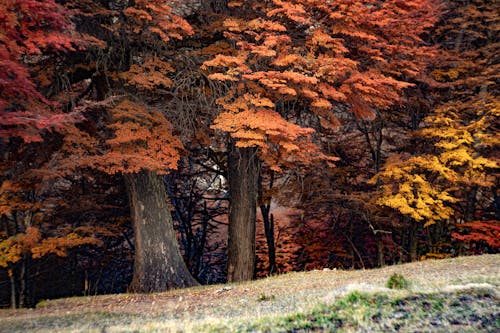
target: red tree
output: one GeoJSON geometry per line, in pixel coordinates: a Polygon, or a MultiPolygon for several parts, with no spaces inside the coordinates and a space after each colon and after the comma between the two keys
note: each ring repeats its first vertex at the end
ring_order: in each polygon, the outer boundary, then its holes
{"type": "Polygon", "coordinates": [[[42,1],[34,0],[8,0],[0,2],[0,65],[0,138],[7,139],[15,136],[22,137],[26,142],[41,141],[40,130],[61,126],[64,122],[73,120],[68,116],[59,112],[57,106],[47,100],[38,90],[32,79],[29,66],[35,64],[47,56],[48,52],[73,50],[75,38],[71,36],[72,26],[67,19],[68,15],[67,11],[53,0],[42,1]]]}

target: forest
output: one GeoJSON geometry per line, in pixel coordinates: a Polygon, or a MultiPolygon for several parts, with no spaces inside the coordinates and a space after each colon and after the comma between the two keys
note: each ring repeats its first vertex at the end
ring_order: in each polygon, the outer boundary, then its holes
{"type": "Polygon", "coordinates": [[[1,0],[0,5],[0,307],[35,307],[40,300],[71,296],[119,293],[151,293],[199,285],[245,281],[287,272],[329,269],[366,269],[402,263],[500,252],[499,144],[500,82],[500,4],[495,0],[106,0],[1,0]]]}

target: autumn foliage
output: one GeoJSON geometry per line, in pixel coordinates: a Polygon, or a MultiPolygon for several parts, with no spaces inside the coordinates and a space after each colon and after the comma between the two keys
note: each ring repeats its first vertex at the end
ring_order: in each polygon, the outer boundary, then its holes
{"type": "Polygon", "coordinates": [[[53,1],[21,0],[11,0],[0,3],[0,16],[2,23],[0,27],[0,137],[7,139],[11,137],[22,137],[26,142],[41,141],[40,130],[63,126],[64,122],[73,120],[68,115],[64,115],[57,112],[57,106],[50,102],[37,88],[31,76],[27,63],[36,63],[43,57],[49,57],[51,52],[64,52],[74,50],[74,46],[77,41],[71,34],[72,25],[67,18],[67,12],[64,8],[53,1]]]}
{"type": "MultiPolygon", "coordinates": [[[[38,298],[58,296],[56,286],[41,291],[34,286],[48,284],[57,262],[70,277],[73,290],[66,294],[126,291],[131,279],[134,253],[144,250],[138,240],[137,216],[143,213],[171,218],[189,272],[202,283],[225,282],[228,257],[237,253],[226,240],[239,200],[250,204],[248,225],[256,225],[256,277],[293,270],[332,268],[366,268],[422,259],[497,252],[499,248],[498,118],[500,111],[498,84],[499,19],[494,1],[371,0],[162,1],[32,0],[5,0],[0,3],[0,281],[11,286],[0,292],[0,306],[34,306],[38,298]],[[140,206],[156,196],[162,214],[140,206]],[[139,179],[151,181],[147,190],[139,179]]],[[[193,281],[185,276],[177,280],[193,281]]]]}

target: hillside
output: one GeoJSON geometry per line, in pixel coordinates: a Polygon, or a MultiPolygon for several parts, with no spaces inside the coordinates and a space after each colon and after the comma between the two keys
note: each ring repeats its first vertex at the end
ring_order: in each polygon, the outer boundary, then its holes
{"type": "Polygon", "coordinates": [[[292,273],[242,284],[207,286],[148,295],[130,294],[79,297],[41,302],[35,310],[0,310],[0,332],[130,332],[201,331],[216,332],[249,331],[330,331],[338,329],[350,332],[394,331],[409,332],[420,330],[438,332],[492,332],[500,330],[500,254],[431,261],[427,261],[362,271],[346,271],[332,270],[292,273]],[[395,273],[403,275],[411,283],[408,287],[398,290],[386,288],[387,281],[395,273]]]}

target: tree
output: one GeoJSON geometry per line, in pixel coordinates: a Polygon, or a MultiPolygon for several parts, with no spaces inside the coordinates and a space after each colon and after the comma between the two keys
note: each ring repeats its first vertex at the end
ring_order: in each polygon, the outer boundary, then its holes
{"type": "MultiPolygon", "coordinates": [[[[448,3],[447,23],[437,27],[436,32],[443,48],[442,60],[431,74],[441,83],[442,95],[441,103],[424,119],[423,128],[415,130],[414,137],[421,138],[422,146],[413,156],[395,157],[388,161],[381,172],[374,178],[380,185],[380,196],[377,200],[378,204],[392,208],[409,217],[412,226],[418,226],[417,222],[424,222],[424,228],[437,224],[445,225],[449,229],[464,222],[466,226],[473,227],[476,222],[479,229],[484,229],[489,223],[480,220],[491,220],[494,208],[487,202],[495,202],[498,164],[498,158],[492,153],[498,145],[496,120],[498,116],[498,90],[494,84],[497,66],[492,59],[497,52],[498,28],[494,25],[484,23],[497,20],[492,13],[492,5],[487,2],[476,1],[464,6],[455,2],[448,3]]],[[[411,249],[412,261],[418,258],[416,244],[415,240],[411,249]]],[[[449,238],[451,234],[458,235],[458,239],[468,239],[448,229],[444,236],[449,238]]],[[[497,227],[493,222],[490,232],[494,233],[497,227]]],[[[439,249],[430,249],[431,254],[438,254],[439,249]]]]}
{"type": "MultiPolygon", "coordinates": [[[[93,168],[110,174],[123,173],[129,197],[134,233],[135,254],[134,274],[130,287],[131,292],[152,292],[195,285],[196,281],[191,277],[180,254],[173,226],[162,175],[176,168],[182,144],[174,135],[172,127],[159,108],[146,105],[147,101],[154,102],[156,89],[167,88],[173,83],[167,76],[174,69],[164,57],[154,55],[173,38],[182,39],[182,34],[192,34],[192,29],[184,19],[172,13],[171,7],[160,1],[136,1],[132,4],[121,4],[111,8],[105,8],[103,12],[110,15],[118,9],[123,15],[123,19],[113,23],[106,20],[103,26],[111,28],[111,36],[105,34],[104,42],[111,43],[102,50],[108,53],[110,58],[123,57],[128,60],[118,64],[108,61],[103,72],[96,65],[92,84],[97,88],[97,97],[103,99],[95,104],[82,104],[81,108],[89,111],[87,120],[102,121],[106,124],[105,128],[91,129],[92,121],[88,122],[87,128],[75,126],[64,129],[64,143],[60,151],[65,155],[65,161],[61,161],[61,166],[70,170],[77,168],[93,168]],[[123,44],[113,51],[114,37],[118,37],[123,44]],[[121,94],[125,97],[104,99],[113,94],[121,94]],[[95,110],[106,112],[104,117],[98,115],[95,110]],[[143,102],[133,100],[139,97],[143,102]]],[[[75,3],[80,13],[88,10],[97,15],[93,18],[99,20],[99,14],[88,5],[99,6],[99,3],[75,3]]]]}
{"type": "MultiPolygon", "coordinates": [[[[172,85],[168,75],[173,69],[165,59],[155,55],[173,38],[181,39],[183,34],[192,34],[192,29],[185,20],[171,12],[171,8],[161,1],[141,1],[102,4],[98,1],[70,1],[64,4],[73,15],[76,26],[86,44],[86,50],[78,49],[57,66],[52,67],[57,72],[69,68],[61,78],[50,76],[50,69],[37,77],[41,83],[49,81],[44,94],[65,101],[57,108],[46,107],[51,116],[38,117],[25,124],[11,119],[24,119],[27,114],[38,113],[35,103],[40,101],[54,107],[40,92],[25,105],[26,111],[11,113],[4,123],[8,131],[21,133],[26,141],[41,140],[39,133],[32,134],[32,128],[57,127],[55,145],[51,146],[52,156],[42,168],[58,177],[67,177],[78,169],[91,168],[110,174],[123,173],[128,190],[134,226],[136,255],[134,276],[130,289],[139,292],[149,292],[194,285],[196,281],[191,277],[180,255],[173,228],[162,177],[169,169],[175,168],[182,145],[172,132],[172,128],[158,107],[147,106],[148,101],[154,101],[154,90],[172,85]],[[86,116],[78,124],[65,122],[65,126],[57,126],[74,113],[86,116]],[[141,94],[143,103],[131,101],[141,94]],[[107,98],[113,94],[121,94],[120,98],[107,98]],[[120,19],[115,20],[117,11],[121,13],[120,19]],[[89,32],[89,25],[95,24],[89,32]]],[[[4,54],[17,61],[24,50],[31,52],[40,51],[43,47],[52,45],[60,49],[69,47],[63,33],[50,34],[51,29],[70,27],[62,18],[63,11],[52,2],[45,4],[35,1],[13,1],[12,14],[19,13],[20,23],[26,21],[26,33],[29,38],[24,48],[13,54],[9,43],[4,54]],[[50,11],[33,20],[29,19],[31,9],[50,11]],[[41,32],[31,34],[37,28],[41,32]]],[[[7,94],[3,99],[2,112],[24,98],[4,89],[7,94]]],[[[7,34],[6,40],[16,46],[16,35],[7,34]]],[[[34,91],[35,84],[28,82],[26,90],[34,91]]],[[[23,76],[28,71],[18,70],[23,76]]],[[[18,31],[18,26],[11,31],[18,31]]]]}
{"type": "Polygon", "coordinates": [[[253,270],[254,243],[253,236],[257,182],[259,165],[254,156],[259,155],[261,161],[277,171],[281,169],[279,163],[310,162],[315,159],[326,159],[312,143],[312,129],[300,127],[294,123],[311,125],[319,129],[329,129],[339,124],[335,114],[349,109],[358,119],[373,118],[377,112],[402,101],[402,91],[411,85],[408,80],[419,75],[432,52],[432,48],[422,46],[423,42],[419,36],[437,21],[439,6],[427,1],[415,1],[404,4],[398,1],[367,3],[347,1],[277,1],[234,3],[229,4],[235,8],[232,17],[225,21],[225,37],[231,40],[235,48],[231,55],[219,55],[204,64],[204,68],[218,69],[210,78],[234,83],[232,90],[220,103],[224,110],[215,121],[214,128],[228,132],[234,142],[228,155],[234,159],[230,165],[239,166],[239,172],[230,175],[231,204],[236,215],[230,216],[229,256],[228,280],[239,280],[251,278],[253,270]],[[292,113],[289,105],[299,105],[298,111],[292,113]],[[405,57],[394,57],[402,53],[405,57]],[[244,193],[245,197],[239,197],[239,193],[244,193]]]}
{"type": "Polygon", "coordinates": [[[67,11],[53,0],[44,1],[30,0],[7,0],[0,4],[0,17],[2,21],[0,28],[0,139],[7,140],[12,137],[21,137],[26,142],[41,141],[41,130],[63,126],[65,122],[74,121],[72,114],[61,114],[57,112],[57,106],[46,99],[38,90],[30,75],[28,64],[38,63],[42,57],[54,52],[63,52],[73,50],[78,40],[71,35],[72,27],[67,18],[67,11]]]}

